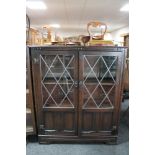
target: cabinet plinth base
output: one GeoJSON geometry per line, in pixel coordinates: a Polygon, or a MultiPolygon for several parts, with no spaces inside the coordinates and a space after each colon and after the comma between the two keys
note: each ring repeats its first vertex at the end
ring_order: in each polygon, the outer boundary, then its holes
{"type": "Polygon", "coordinates": [[[95,138],[90,137],[89,139],[89,137],[87,138],[69,137],[57,137],[49,136],[39,135],[38,138],[39,143],[42,144],[60,143],[97,143],[112,144],[117,144],[117,136],[103,137],[96,138],[94,137],[95,138]]]}

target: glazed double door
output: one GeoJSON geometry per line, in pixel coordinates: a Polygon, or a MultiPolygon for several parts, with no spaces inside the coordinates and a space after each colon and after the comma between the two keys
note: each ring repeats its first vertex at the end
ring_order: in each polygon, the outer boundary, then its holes
{"type": "Polygon", "coordinates": [[[34,93],[37,116],[38,132],[39,135],[44,135],[56,137],[91,137],[113,135],[113,130],[117,128],[118,113],[119,107],[119,101],[121,82],[121,69],[122,57],[121,52],[83,51],[77,51],[66,51],[34,51],[31,53],[32,57],[32,69],[33,75],[34,93]]]}

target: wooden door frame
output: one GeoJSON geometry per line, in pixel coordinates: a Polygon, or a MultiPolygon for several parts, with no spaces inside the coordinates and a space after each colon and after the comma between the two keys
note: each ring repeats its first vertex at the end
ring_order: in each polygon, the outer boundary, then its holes
{"type": "MultiPolygon", "coordinates": [[[[74,71],[75,74],[77,74],[74,79],[74,81],[78,81],[78,52],[76,51],[72,51],[72,49],[68,50],[54,50],[50,51],[45,49],[45,50],[38,50],[33,49],[32,51],[31,49],[31,54],[32,68],[33,80],[34,92],[35,104],[36,106],[37,120],[38,134],[44,134],[44,114],[42,106],[43,101],[42,98],[41,80],[41,76],[40,61],[40,55],[52,55],[60,54],[68,55],[66,54],[74,55],[75,57],[75,65],[77,69],[75,70],[74,71]]],[[[74,107],[75,113],[75,132],[77,135],[77,131],[78,127],[77,128],[78,122],[77,124],[78,120],[78,86],[76,89],[73,85],[75,91],[77,95],[75,95],[74,94],[74,100],[76,107],[74,107]],[[75,97],[76,96],[76,99],[75,97]]],[[[63,110],[62,108],[62,111],[65,111],[65,109],[63,110]]]]}
{"type": "MultiPolygon", "coordinates": [[[[119,110],[121,104],[120,101],[121,103],[122,83],[124,63],[123,58],[124,60],[124,52],[120,51],[97,51],[97,52],[92,50],[91,52],[89,49],[84,51],[79,51],[79,78],[80,84],[82,80],[83,82],[83,75],[82,77],[84,63],[83,56],[84,54],[101,55],[114,56],[118,56],[118,65],[117,78],[118,84],[115,89],[115,103],[113,112],[112,121],[112,132],[115,131],[114,134],[116,134],[118,129],[116,128],[118,128],[119,110]]],[[[83,94],[83,85],[79,85],[79,109],[78,107],[79,115],[78,128],[78,132],[79,136],[81,136],[82,126],[82,116],[83,94]]],[[[104,110],[93,109],[92,112],[99,111],[99,112],[104,111],[108,111],[103,109],[104,110]]]]}

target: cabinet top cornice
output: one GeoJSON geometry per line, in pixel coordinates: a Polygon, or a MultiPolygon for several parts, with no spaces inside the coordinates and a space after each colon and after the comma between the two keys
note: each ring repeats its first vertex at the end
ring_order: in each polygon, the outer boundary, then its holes
{"type": "Polygon", "coordinates": [[[114,51],[119,51],[125,49],[127,49],[127,47],[117,46],[59,46],[47,45],[49,46],[45,45],[47,46],[43,45],[42,46],[38,46],[34,45],[36,46],[30,45],[32,46],[27,46],[33,50],[64,50],[64,51],[68,50],[72,50],[85,51],[85,50],[88,51],[86,50],[92,51],[96,50],[101,51],[99,50],[103,51],[101,50],[114,51]]]}

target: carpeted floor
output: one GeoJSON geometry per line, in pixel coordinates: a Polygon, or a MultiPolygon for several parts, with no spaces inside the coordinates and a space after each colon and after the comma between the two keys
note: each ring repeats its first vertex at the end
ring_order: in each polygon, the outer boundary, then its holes
{"type": "Polygon", "coordinates": [[[56,144],[44,145],[40,145],[36,143],[32,144],[28,144],[27,147],[27,155],[128,155],[129,150],[128,149],[128,142],[125,142],[125,143],[117,145],[111,145],[87,144],[56,144]]]}
{"type": "Polygon", "coordinates": [[[128,108],[129,102],[128,100],[124,100],[124,101],[122,104],[121,120],[120,125],[119,133],[118,144],[117,145],[113,145],[95,144],[54,144],[42,145],[38,143],[28,143],[26,149],[26,155],[129,155],[129,137],[128,120],[124,120],[125,117],[124,116],[126,109],[128,108]]]}

